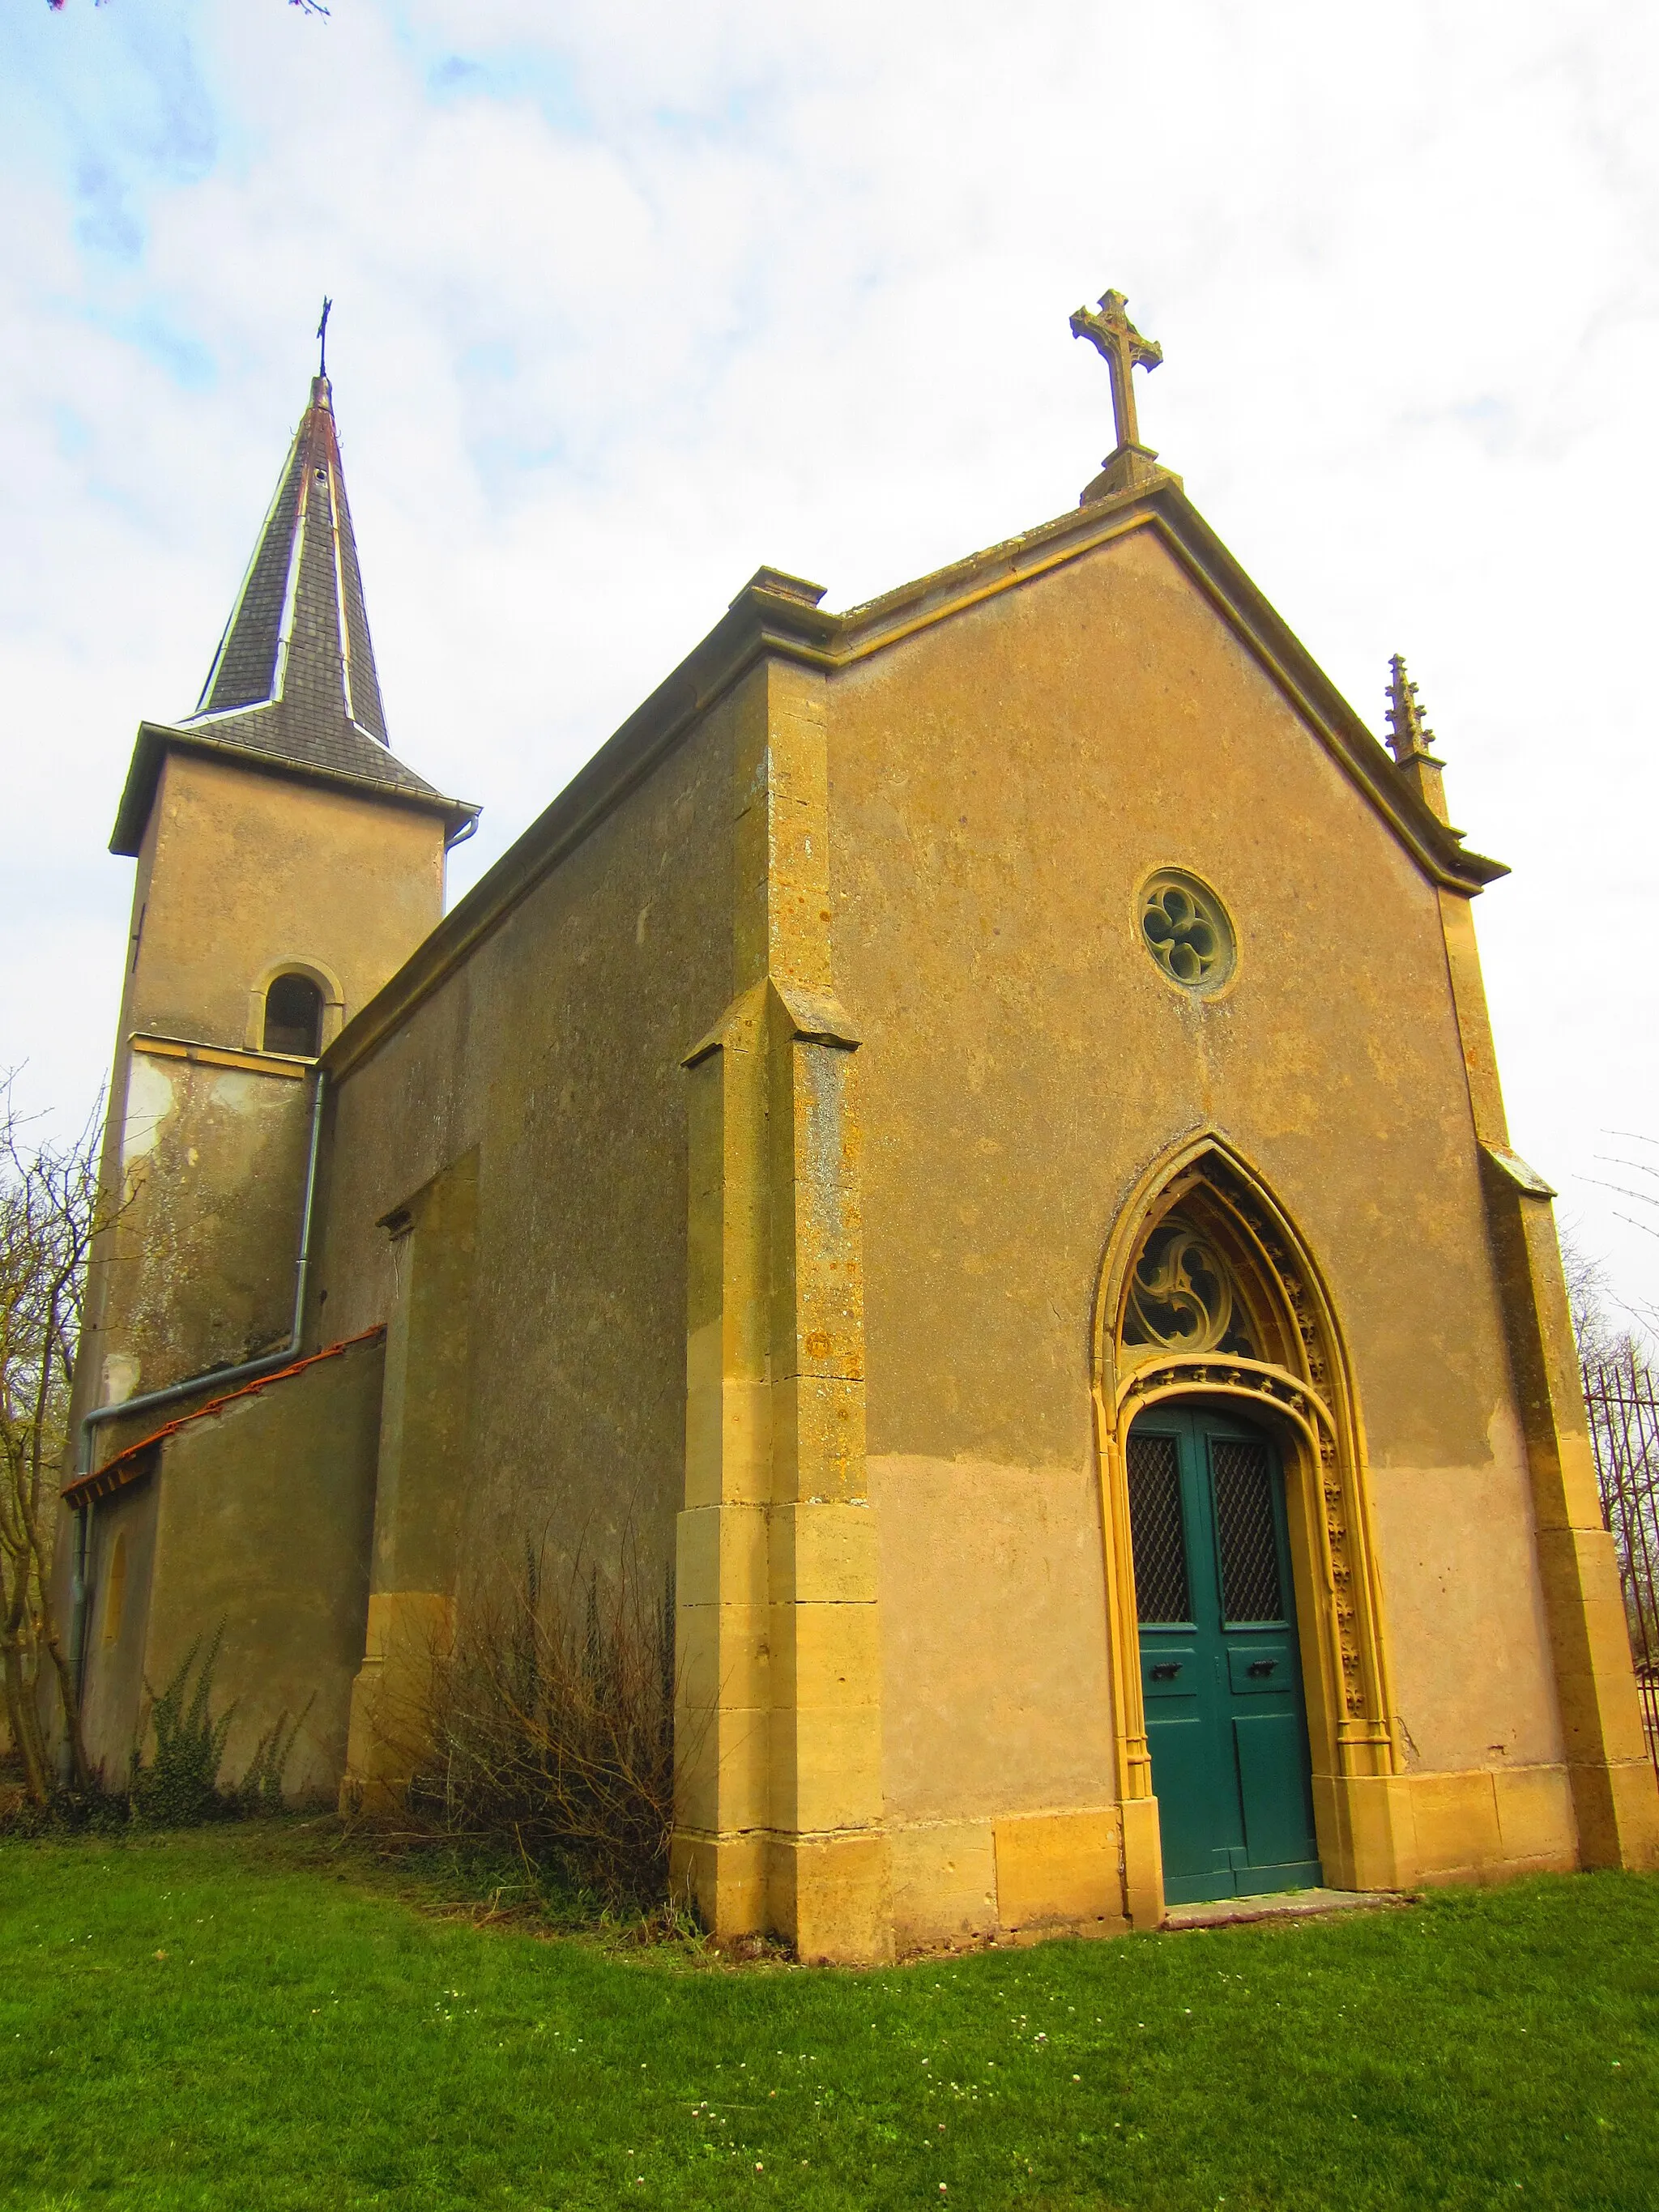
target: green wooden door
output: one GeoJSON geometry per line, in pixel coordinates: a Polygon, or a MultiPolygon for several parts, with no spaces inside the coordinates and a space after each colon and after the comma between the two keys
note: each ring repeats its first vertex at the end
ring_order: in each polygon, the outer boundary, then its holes
{"type": "Polygon", "coordinates": [[[1158,1800],[1166,1898],[1172,1905],[1318,1885],[1322,1878],[1314,1829],[1307,1735],[1288,1548],[1282,1471],[1275,1448],[1263,1432],[1204,1409],[1177,1412],[1158,1407],[1138,1420],[1128,1438],[1128,1480],[1144,1698],[1154,1791],[1158,1800]]]}

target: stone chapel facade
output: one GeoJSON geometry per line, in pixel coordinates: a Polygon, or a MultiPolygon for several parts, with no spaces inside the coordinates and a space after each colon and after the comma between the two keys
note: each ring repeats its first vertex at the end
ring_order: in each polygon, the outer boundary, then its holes
{"type": "Polygon", "coordinates": [[[1396,661],[1387,747],[1343,701],[1135,432],[1132,368],[1154,357],[1112,294],[1073,324],[1108,356],[1120,442],[1072,512],[844,614],[802,580],[763,567],[691,653],[447,915],[443,855],[475,818],[389,751],[327,380],[318,379],[197,712],[140,730],[112,847],[138,864],[104,1169],[125,1206],[95,1264],[64,1556],[92,1754],[124,1768],[144,1692],[222,1623],[219,1687],[238,1701],[231,1764],[283,1713],[303,1717],[289,1782],[301,1796],[394,1790],[408,1760],[377,1719],[532,1536],[559,1556],[674,1574],[679,1804],[674,1868],[716,1931],[775,1930],[810,1959],[876,1960],[933,1945],[1158,1923],[1167,1902],[1318,1883],[1362,1888],[1659,1859],[1659,1796],[1642,1735],[1611,1544],[1601,1527],[1547,1187],[1509,1148],[1474,942],[1472,901],[1501,871],[1452,830],[1413,689],[1396,661]]]}

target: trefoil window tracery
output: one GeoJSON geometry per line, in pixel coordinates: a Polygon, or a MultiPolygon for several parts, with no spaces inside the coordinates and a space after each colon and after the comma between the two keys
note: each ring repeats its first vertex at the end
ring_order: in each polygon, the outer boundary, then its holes
{"type": "Polygon", "coordinates": [[[1190,1221],[1172,1214],[1158,1224],[1149,1235],[1131,1273],[1122,1334],[1126,1354],[1134,1362],[1162,1353],[1189,1355],[1213,1352],[1257,1358],[1258,1338],[1231,1267],[1214,1243],[1190,1221]]]}

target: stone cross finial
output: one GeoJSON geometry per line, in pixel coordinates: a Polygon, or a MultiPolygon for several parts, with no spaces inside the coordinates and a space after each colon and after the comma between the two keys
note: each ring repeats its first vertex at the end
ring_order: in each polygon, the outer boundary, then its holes
{"type": "Polygon", "coordinates": [[[1110,376],[1118,451],[1139,446],[1132,371],[1139,365],[1150,370],[1161,363],[1163,357],[1160,343],[1143,338],[1127,317],[1127,295],[1109,289],[1100,297],[1097,313],[1081,307],[1069,319],[1073,337],[1088,337],[1106,361],[1110,376]]]}

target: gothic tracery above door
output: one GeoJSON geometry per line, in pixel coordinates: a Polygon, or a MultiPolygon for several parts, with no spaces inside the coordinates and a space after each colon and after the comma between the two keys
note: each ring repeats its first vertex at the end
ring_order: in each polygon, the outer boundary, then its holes
{"type": "Polygon", "coordinates": [[[1233,1270],[1213,1241],[1180,1214],[1170,1214],[1151,1231],[1131,1273],[1122,1330],[1123,1357],[1127,1364],[1170,1353],[1194,1355],[1213,1352],[1248,1358],[1258,1358],[1258,1337],[1233,1270]]]}

